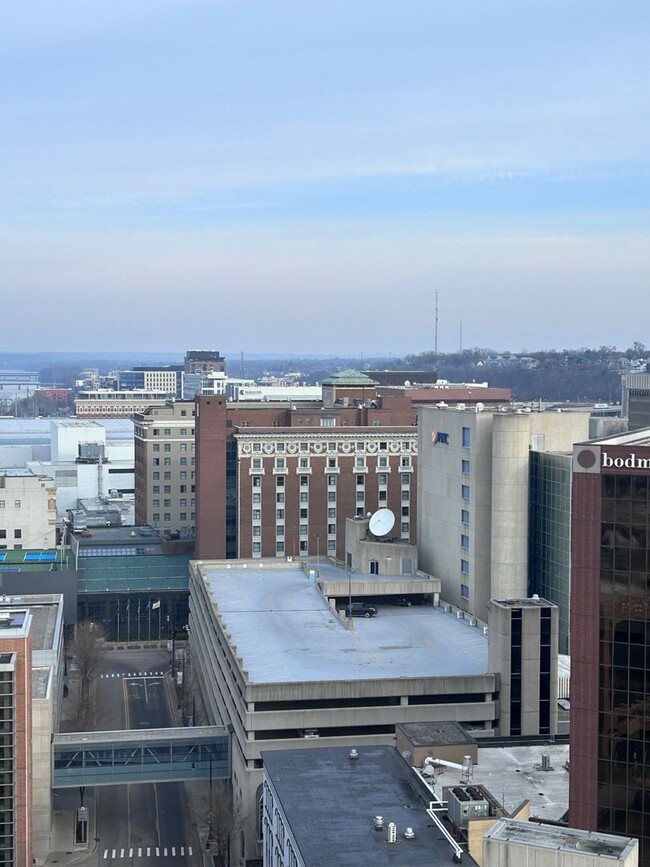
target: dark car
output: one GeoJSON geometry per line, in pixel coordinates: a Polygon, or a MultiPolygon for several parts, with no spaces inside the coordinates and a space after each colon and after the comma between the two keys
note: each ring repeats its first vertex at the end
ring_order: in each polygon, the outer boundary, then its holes
{"type": "Polygon", "coordinates": [[[376,607],[366,603],[358,602],[352,602],[351,605],[346,605],[344,610],[347,617],[354,616],[362,616],[367,618],[378,615],[378,610],[376,607]]]}

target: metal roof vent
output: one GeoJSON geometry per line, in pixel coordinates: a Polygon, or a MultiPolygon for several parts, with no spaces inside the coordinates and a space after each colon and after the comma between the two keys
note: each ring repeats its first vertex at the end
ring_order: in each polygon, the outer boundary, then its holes
{"type": "Polygon", "coordinates": [[[404,834],[404,838],[408,840],[414,839],[415,837],[415,833],[412,827],[407,827],[405,830],[404,834]]]}
{"type": "Polygon", "coordinates": [[[358,751],[354,748],[350,749],[349,758],[351,760],[358,760],[359,756],[359,755],[358,751]]]}
{"type": "Polygon", "coordinates": [[[11,625],[11,612],[7,611],[0,611],[0,628],[9,628],[11,625]]]}
{"type": "Polygon", "coordinates": [[[373,823],[374,829],[378,831],[382,830],[384,825],[383,816],[377,814],[374,818],[373,823]]]}
{"type": "Polygon", "coordinates": [[[397,839],[397,828],[396,823],[390,822],[388,825],[388,830],[387,843],[395,843],[397,839]]]}

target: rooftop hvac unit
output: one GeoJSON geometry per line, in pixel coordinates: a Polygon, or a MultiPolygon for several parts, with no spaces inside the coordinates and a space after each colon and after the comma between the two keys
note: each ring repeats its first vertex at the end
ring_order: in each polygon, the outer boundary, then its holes
{"type": "Polygon", "coordinates": [[[478,787],[474,786],[454,786],[447,794],[449,816],[458,828],[467,828],[468,824],[472,819],[489,817],[489,804],[478,787]]]}

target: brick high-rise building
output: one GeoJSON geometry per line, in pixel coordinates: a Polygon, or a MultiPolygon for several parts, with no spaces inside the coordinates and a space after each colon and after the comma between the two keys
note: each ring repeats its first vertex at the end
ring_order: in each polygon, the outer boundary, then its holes
{"type": "Polygon", "coordinates": [[[650,675],[650,606],[649,587],[650,549],[650,429],[575,445],[573,468],[572,567],[572,642],[570,823],[578,827],[629,835],[641,840],[640,864],[650,866],[650,703],[647,692],[650,675]]]}
{"type": "Polygon", "coordinates": [[[417,413],[407,392],[384,399],[376,383],[364,374],[345,370],[323,381],[323,402],[304,402],[300,404],[227,402],[223,396],[198,396],[196,403],[196,461],[197,557],[201,559],[328,554],[343,560],[345,551],[344,531],[346,518],[389,507],[397,519],[392,532],[397,538],[414,541],[415,531],[417,440],[417,413]]]}

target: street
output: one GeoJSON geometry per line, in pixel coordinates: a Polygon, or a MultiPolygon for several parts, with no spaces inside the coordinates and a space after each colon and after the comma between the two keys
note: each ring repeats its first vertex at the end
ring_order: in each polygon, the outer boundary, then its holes
{"type": "MultiPolygon", "coordinates": [[[[144,866],[150,861],[160,867],[178,867],[182,864],[198,864],[201,859],[187,807],[184,786],[181,782],[98,787],[95,791],[97,852],[98,861],[107,867],[112,862],[136,861],[144,866]]],[[[170,661],[168,653],[160,651],[121,651],[110,652],[97,683],[97,700],[102,713],[101,728],[106,730],[163,728],[174,726],[164,674],[169,671],[170,661]]]]}

